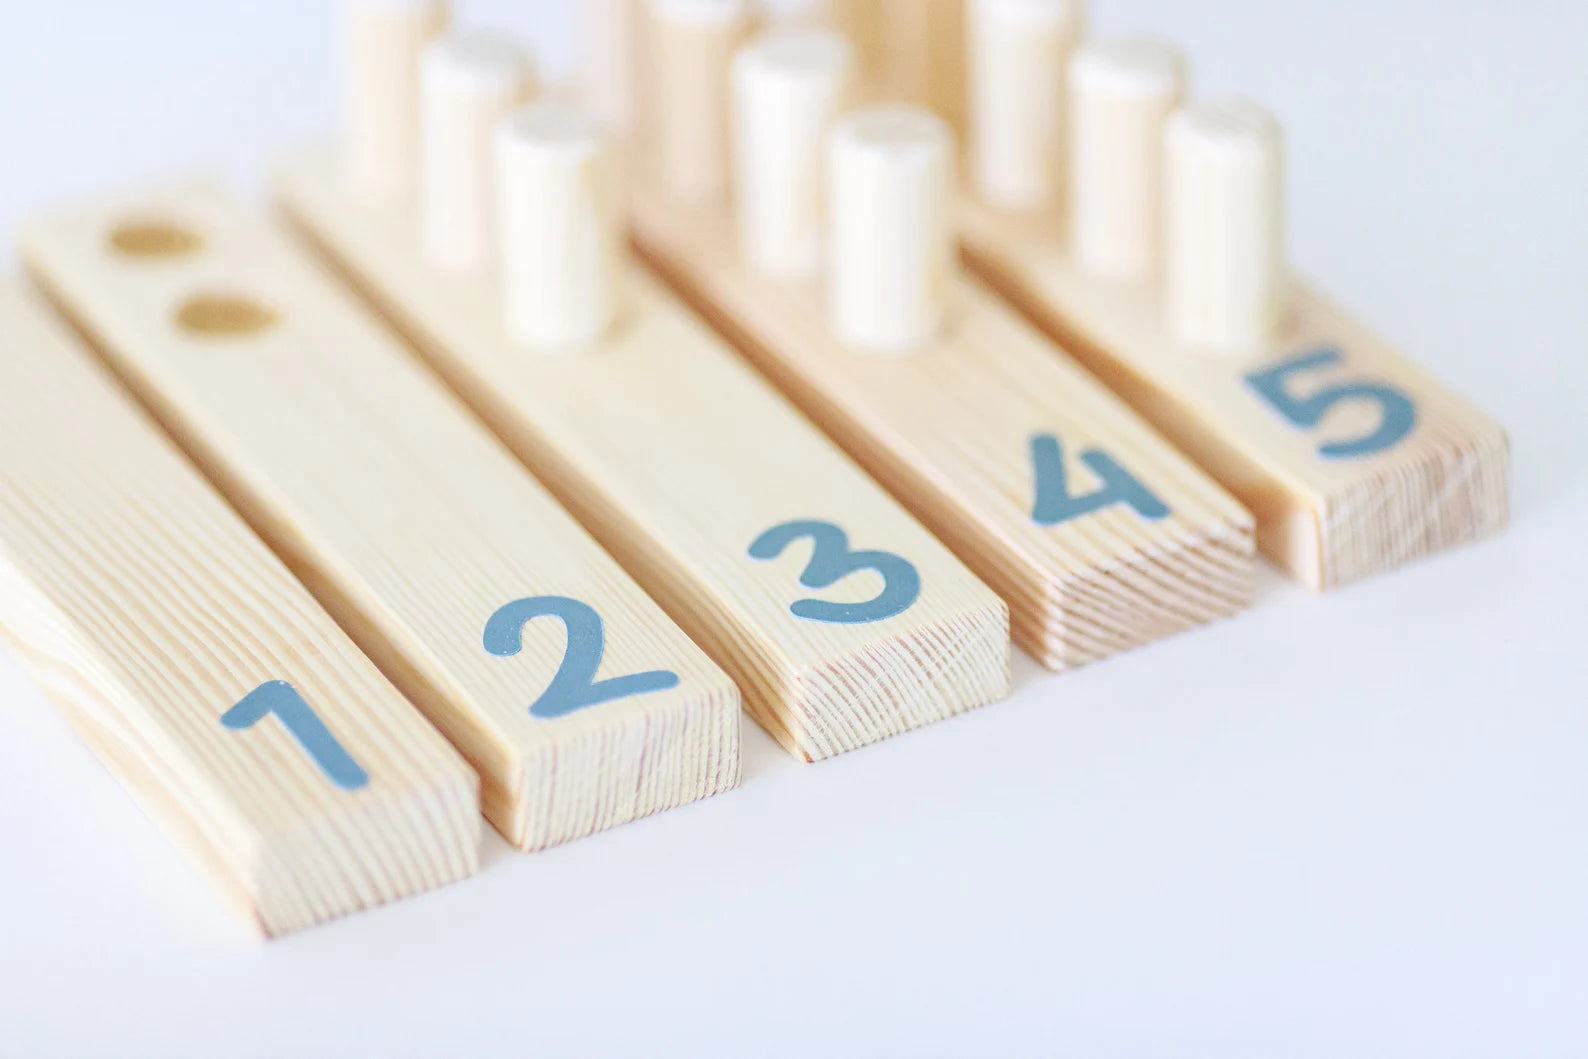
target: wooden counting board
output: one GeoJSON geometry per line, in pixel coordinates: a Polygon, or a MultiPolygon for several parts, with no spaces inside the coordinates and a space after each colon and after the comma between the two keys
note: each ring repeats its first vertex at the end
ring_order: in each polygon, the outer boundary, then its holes
{"type": "MultiPolygon", "coordinates": [[[[667,167],[639,164],[631,196],[635,237],[645,255],[766,374],[971,565],[1010,605],[1014,638],[1038,661],[1055,670],[1075,666],[1236,611],[1249,601],[1253,562],[1251,518],[1234,500],[976,280],[957,274],[945,213],[932,213],[933,195],[911,188],[910,160],[874,181],[875,197],[852,203],[861,257],[899,228],[910,246],[939,239],[943,262],[914,272],[943,317],[897,347],[871,348],[837,335],[817,270],[822,133],[843,97],[846,56],[830,34],[776,34],[742,50],[734,68],[737,216],[725,194],[694,202],[665,180],[667,167]]],[[[952,166],[947,137],[926,117],[891,108],[867,110],[839,127],[832,140],[879,169],[909,150],[937,152],[938,174],[918,163],[912,172],[939,181],[952,166]]],[[[845,270],[845,248],[833,247],[827,286],[851,285],[867,305],[887,300],[893,273],[910,273],[909,253],[845,270]]],[[[653,68],[658,75],[729,78],[727,71],[671,70],[665,26],[653,14],[653,68]]],[[[831,209],[842,212],[849,190],[836,175],[825,192],[831,209]]]]}
{"type": "Polygon", "coordinates": [[[739,781],[738,698],[735,687],[504,451],[387,333],[280,234],[207,186],[181,185],[92,203],[36,221],[22,236],[24,257],[55,298],[235,504],[367,651],[480,772],[485,814],[511,843],[533,850],[730,788],[739,781]]]}
{"type": "Polygon", "coordinates": [[[0,284],[0,441],[6,454],[0,492],[0,632],[78,732],[142,806],[189,852],[226,898],[264,934],[273,935],[465,877],[478,867],[478,783],[466,764],[396,691],[270,552],[32,297],[0,284]]]}

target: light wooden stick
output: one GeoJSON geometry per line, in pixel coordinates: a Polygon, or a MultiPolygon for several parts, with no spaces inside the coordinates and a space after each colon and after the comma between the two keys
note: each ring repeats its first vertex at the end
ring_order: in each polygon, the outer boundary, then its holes
{"type": "MultiPolygon", "coordinates": [[[[462,878],[478,867],[478,783],[465,763],[426,722],[42,304],[9,284],[0,284],[0,621],[0,633],[93,752],[259,932],[274,935],[462,878]]],[[[185,268],[176,251],[147,240],[133,244],[171,260],[153,263],[155,272],[185,268]]],[[[93,243],[96,256],[113,256],[102,237],[93,243]]]]}
{"type": "Polygon", "coordinates": [[[861,109],[838,124],[830,136],[828,151],[830,268],[828,278],[828,323],[836,340],[858,350],[893,353],[907,352],[930,341],[943,322],[948,285],[956,263],[952,225],[955,194],[951,134],[943,121],[922,108],[883,104],[861,109]]]}
{"type": "Polygon", "coordinates": [[[644,57],[642,45],[644,17],[643,0],[581,0],[578,4],[583,20],[582,24],[584,103],[602,119],[615,136],[626,136],[635,129],[640,120],[642,105],[644,57]]]}
{"type": "Polygon", "coordinates": [[[727,192],[729,177],[729,70],[732,56],[753,29],[752,7],[748,0],[649,0],[647,30],[647,68],[652,81],[649,115],[654,123],[650,140],[657,153],[661,173],[671,192],[683,200],[696,201],[719,199],[727,192]]]}
{"type": "Polygon", "coordinates": [[[388,200],[400,199],[412,189],[416,173],[420,54],[428,43],[443,31],[449,13],[447,0],[344,0],[344,119],[346,123],[343,175],[349,186],[365,194],[388,200]]]}
{"type": "Polygon", "coordinates": [[[1010,210],[1038,210],[1053,203],[1059,194],[1067,104],[1067,65],[1082,28],[1082,0],[968,0],[969,128],[974,191],[986,204],[1010,210]]]}
{"type": "Polygon", "coordinates": [[[623,252],[610,138],[597,118],[565,105],[547,102],[526,107],[502,125],[497,136],[497,166],[500,203],[503,301],[508,330],[520,341],[539,349],[558,349],[595,342],[611,327],[618,307],[616,268],[623,252]]]}
{"type": "Polygon", "coordinates": [[[1170,118],[1166,140],[1165,261],[1167,316],[1176,335],[1190,346],[1221,351],[1248,351],[1268,344],[1276,337],[1285,305],[1283,142],[1279,125],[1266,110],[1249,102],[1233,100],[1192,106],[1170,118]]]}
{"type": "Polygon", "coordinates": [[[429,259],[441,267],[468,270],[494,263],[496,242],[493,139],[498,123],[535,91],[529,55],[507,36],[471,31],[444,36],[427,47],[422,58],[421,95],[419,215],[423,246],[429,259]]]}
{"type": "Polygon", "coordinates": [[[771,33],[741,49],[733,64],[735,195],[741,256],[752,268],[782,278],[806,277],[817,272],[821,264],[823,187],[822,146],[827,131],[849,94],[853,68],[853,48],[835,31],[808,30],[771,33]]]}
{"type": "Polygon", "coordinates": [[[1152,38],[1130,38],[1085,45],[1070,65],[1071,127],[1069,162],[1071,175],[1069,213],[1072,242],[1078,262],[1090,272],[1113,279],[1144,280],[1154,277],[1159,267],[1164,124],[1183,96],[1185,78],[1183,58],[1172,46],[1152,38]]]}
{"type": "MultiPolygon", "coordinates": [[[[194,459],[366,651],[480,772],[485,813],[511,843],[527,850],[563,842],[731,787],[739,780],[738,696],[732,683],[375,318],[280,232],[211,187],[179,185],[76,207],[42,219],[25,230],[22,246],[30,266],[194,459]],[[153,262],[107,250],[106,236],[129,218],[167,217],[202,235],[205,246],[180,260],[153,262]]],[[[430,284],[493,292],[494,276],[441,271],[427,265],[430,284]]],[[[407,210],[388,227],[411,260],[423,260],[407,210]]]]}

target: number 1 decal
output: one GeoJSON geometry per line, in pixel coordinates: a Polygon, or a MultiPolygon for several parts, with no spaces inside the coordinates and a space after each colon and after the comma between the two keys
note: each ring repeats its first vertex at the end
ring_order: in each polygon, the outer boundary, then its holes
{"type": "Polygon", "coordinates": [[[1031,518],[1041,526],[1053,526],[1095,512],[1116,503],[1126,503],[1143,518],[1155,521],[1167,517],[1171,512],[1163,502],[1105,452],[1095,448],[1084,450],[1079,458],[1103,483],[1096,491],[1080,496],[1070,494],[1059,440],[1050,433],[1032,437],[1030,445],[1035,479],[1035,500],[1031,518]]]}
{"type": "Polygon", "coordinates": [[[1364,457],[1389,448],[1410,433],[1416,423],[1416,407],[1411,398],[1401,390],[1387,385],[1368,382],[1352,382],[1322,387],[1308,397],[1296,398],[1286,387],[1291,376],[1336,364],[1342,359],[1339,349],[1326,348],[1300,354],[1271,367],[1245,375],[1246,383],[1292,425],[1304,429],[1317,427],[1331,408],[1339,402],[1355,399],[1376,402],[1381,408],[1378,428],[1363,436],[1352,440],[1323,442],[1316,450],[1320,456],[1329,459],[1364,457]]]}
{"type": "Polygon", "coordinates": [[[832,523],[813,520],[798,520],[783,523],[764,532],[750,546],[748,554],[755,559],[765,561],[775,559],[796,539],[810,538],[814,545],[812,555],[800,578],[800,583],[809,588],[828,588],[851,573],[867,569],[877,572],[885,579],[882,591],[873,600],[857,603],[837,603],[815,599],[800,599],[791,604],[790,611],[798,618],[829,623],[856,624],[875,622],[895,616],[912,606],[920,594],[920,576],[914,565],[896,554],[873,550],[851,551],[844,531],[832,523]]]}
{"type": "Polygon", "coordinates": [[[604,653],[603,621],[592,607],[578,600],[561,596],[541,596],[517,600],[501,607],[488,619],[483,636],[484,649],[495,656],[510,657],[522,649],[522,627],[537,617],[557,617],[564,625],[567,642],[564,657],[550,684],[529,708],[531,716],[550,719],[615,699],[669,689],[680,684],[676,674],[669,671],[651,671],[595,681],[604,653]]]}
{"type": "Polygon", "coordinates": [[[226,728],[236,731],[247,730],[271,714],[276,715],[301,747],[335,785],[350,792],[368,785],[369,777],[329,731],[314,711],[291,684],[282,680],[273,680],[260,685],[223,714],[220,721],[226,728]]]}

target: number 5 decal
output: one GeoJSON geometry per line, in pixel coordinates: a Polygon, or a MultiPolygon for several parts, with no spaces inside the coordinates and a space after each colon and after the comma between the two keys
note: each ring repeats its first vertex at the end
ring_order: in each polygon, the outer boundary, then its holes
{"type": "Polygon", "coordinates": [[[1327,348],[1297,355],[1274,366],[1245,375],[1245,381],[1283,417],[1298,428],[1308,429],[1318,426],[1330,408],[1340,402],[1353,399],[1372,401],[1380,406],[1381,413],[1379,426],[1368,434],[1352,440],[1324,442],[1317,449],[1319,456],[1331,459],[1365,457],[1389,448],[1410,433],[1416,422],[1416,410],[1412,399],[1401,390],[1387,385],[1367,382],[1354,382],[1323,387],[1306,398],[1296,398],[1286,387],[1291,376],[1335,365],[1342,358],[1339,350],[1327,348]]]}
{"type": "Polygon", "coordinates": [[[564,657],[550,684],[529,708],[530,715],[546,720],[615,699],[677,687],[680,679],[671,671],[650,671],[598,681],[594,680],[604,654],[603,623],[595,610],[579,600],[560,596],[541,596],[517,600],[501,607],[488,619],[483,636],[484,649],[495,656],[510,657],[522,649],[522,628],[534,618],[550,616],[561,620],[566,630],[567,644],[564,657]]]}
{"type": "Polygon", "coordinates": [[[806,587],[819,589],[830,587],[851,573],[868,569],[876,571],[884,578],[884,589],[873,600],[857,603],[837,603],[815,599],[800,599],[789,607],[794,616],[813,621],[848,624],[870,623],[892,617],[909,608],[920,595],[920,577],[914,565],[897,555],[880,551],[850,551],[845,532],[833,523],[811,520],[795,520],[778,525],[761,534],[749,547],[749,556],[762,561],[775,559],[794,541],[809,537],[815,545],[811,557],[800,578],[800,583],[806,587]]]}

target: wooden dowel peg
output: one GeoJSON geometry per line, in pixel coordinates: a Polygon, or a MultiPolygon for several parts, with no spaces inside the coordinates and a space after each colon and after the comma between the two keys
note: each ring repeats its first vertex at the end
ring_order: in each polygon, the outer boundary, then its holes
{"type": "Polygon", "coordinates": [[[609,330],[616,313],[616,269],[623,256],[611,138],[600,121],[587,112],[560,103],[544,102],[525,107],[499,126],[496,145],[499,206],[502,289],[508,331],[518,340],[536,348],[554,349],[589,344],[609,330]]]}
{"type": "Polygon", "coordinates": [[[428,43],[443,32],[449,15],[446,0],[344,0],[344,109],[345,135],[343,175],[351,188],[387,202],[409,193],[416,171],[420,54],[428,43]]]}
{"type": "Polygon", "coordinates": [[[1282,133],[1278,122],[1264,108],[1241,99],[1195,104],[1170,118],[1166,134],[1165,263],[1167,315],[1173,331],[1180,340],[1200,348],[1245,353],[1269,343],[1277,332],[1285,308],[1284,169],[1282,133]]]}
{"type": "Polygon", "coordinates": [[[421,99],[419,206],[421,238],[427,258],[440,267],[465,270],[483,267],[495,261],[493,138],[497,125],[535,91],[530,56],[511,39],[496,33],[470,32],[446,35],[425,48],[421,65],[421,99]]]}
{"type": "Polygon", "coordinates": [[[641,37],[644,14],[640,0],[582,0],[578,5],[582,18],[584,103],[618,136],[626,135],[634,129],[639,119],[643,79],[641,37]]]}
{"type": "Polygon", "coordinates": [[[883,104],[862,108],[833,128],[828,145],[829,255],[828,295],[829,323],[834,338],[849,347],[875,352],[904,353],[928,343],[941,327],[954,260],[952,213],[956,194],[952,158],[952,136],[944,121],[922,108],[883,104]]]}
{"type": "Polygon", "coordinates": [[[1059,192],[1066,116],[1066,76],[1069,59],[1079,37],[1083,20],[1082,0],[968,0],[969,129],[974,192],[984,203],[1009,210],[1035,211],[1052,203],[1059,192]]]}
{"type": "Polygon", "coordinates": [[[719,200],[727,191],[729,176],[729,70],[732,56],[750,34],[754,24],[752,5],[746,0],[648,0],[646,61],[652,89],[649,114],[653,121],[651,137],[665,185],[675,196],[688,201],[719,200]]]}
{"type": "Polygon", "coordinates": [[[1164,125],[1185,94],[1185,63],[1177,48],[1154,38],[1138,37],[1088,44],[1077,53],[1070,66],[1070,210],[1072,246],[1079,264],[1090,273],[1114,279],[1141,281],[1153,278],[1159,269],[1164,125]]]}
{"type": "Polygon", "coordinates": [[[849,94],[854,63],[852,47],[834,30],[775,31],[741,48],[733,63],[734,190],[741,258],[758,271],[781,278],[807,277],[817,272],[822,258],[822,147],[825,136],[849,94]]]}

